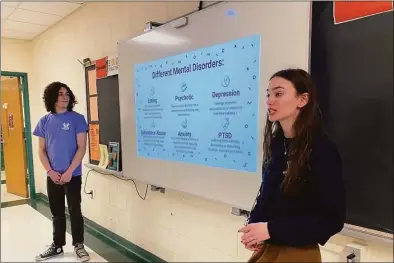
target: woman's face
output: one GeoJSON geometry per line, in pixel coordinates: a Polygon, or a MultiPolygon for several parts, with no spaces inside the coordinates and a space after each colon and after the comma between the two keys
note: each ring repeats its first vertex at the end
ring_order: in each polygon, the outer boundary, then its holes
{"type": "Polygon", "coordinates": [[[279,121],[283,121],[289,119],[295,120],[301,108],[305,106],[308,98],[307,94],[298,94],[293,84],[289,81],[283,78],[279,77],[275,77],[270,80],[268,89],[267,90],[267,98],[266,102],[269,119],[272,122],[279,121]]]}

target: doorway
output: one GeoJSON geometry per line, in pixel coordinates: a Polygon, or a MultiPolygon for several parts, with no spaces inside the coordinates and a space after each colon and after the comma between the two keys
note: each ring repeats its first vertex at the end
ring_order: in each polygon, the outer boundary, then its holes
{"type": "Polygon", "coordinates": [[[2,108],[1,137],[1,150],[2,182],[1,186],[2,188],[1,203],[27,198],[35,198],[34,170],[33,166],[32,151],[31,134],[28,87],[27,73],[9,72],[1,71],[1,104],[2,108]]]}

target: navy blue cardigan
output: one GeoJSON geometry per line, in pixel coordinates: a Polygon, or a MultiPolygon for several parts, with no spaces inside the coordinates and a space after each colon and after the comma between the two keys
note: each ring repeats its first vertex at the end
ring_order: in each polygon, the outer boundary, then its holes
{"type": "Polygon", "coordinates": [[[272,146],[272,161],[262,173],[262,183],[256,204],[250,215],[249,223],[268,222],[268,229],[270,236],[268,243],[290,246],[302,246],[316,244],[324,245],[333,235],[341,231],[344,225],[346,214],[346,206],[345,193],[342,175],[341,159],[335,144],[325,136],[320,136],[315,140],[309,160],[311,170],[301,181],[301,191],[296,195],[290,196],[284,195],[281,185],[284,178],[283,172],[286,167],[286,157],[284,153],[284,140],[290,140],[283,137],[274,139],[272,146]]]}

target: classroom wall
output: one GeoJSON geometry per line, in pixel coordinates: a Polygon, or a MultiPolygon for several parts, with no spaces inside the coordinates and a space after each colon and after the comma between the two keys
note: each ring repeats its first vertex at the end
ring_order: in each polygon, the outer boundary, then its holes
{"type": "Polygon", "coordinates": [[[11,39],[5,38],[1,38],[1,71],[11,71],[16,72],[31,73],[32,53],[31,45],[31,41],[11,39]]]}
{"type": "MultiPolygon", "coordinates": [[[[65,82],[72,88],[79,103],[75,109],[86,115],[86,101],[84,68],[78,61],[88,57],[94,60],[117,52],[117,41],[139,34],[144,30],[146,22],[152,20],[160,22],[179,15],[196,8],[197,3],[185,3],[177,4],[169,2],[151,3],[116,3],[105,2],[101,3],[87,3],[81,8],[45,32],[34,40],[32,44],[33,56],[33,65],[39,72],[35,78],[30,81],[34,92],[30,92],[32,108],[42,108],[31,113],[31,118],[33,127],[44,113],[41,97],[44,87],[49,83],[56,80],[65,82]]],[[[43,175],[43,171],[39,162],[38,156],[34,156],[37,191],[45,192],[45,181],[43,175]]],[[[37,150],[37,142],[33,140],[33,150],[37,150]]]]}
{"type": "MultiPolygon", "coordinates": [[[[167,261],[246,261],[251,254],[240,245],[237,230],[244,224],[244,218],[231,216],[231,207],[167,189],[165,194],[149,191],[145,201],[140,199],[132,182],[94,173],[90,173],[87,181],[85,169],[83,182],[87,182],[86,191],[94,190],[94,199],[83,193],[83,211],[85,216],[99,224],[167,261]]],[[[161,22],[196,9],[198,2],[130,2],[128,3],[89,3],[40,36],[32,42],[32,65],[36,72],[30,83],[31,116],[33,128],[41,116],[45,113],[41,98],[44,87],[50,82],[56,80],[63,81],[71,87],[79,101],[76,110],[86,115],[86,102],[84,70],[77,60],[87,57],[94,59],[115,53],[117,41],[142,33],[146,22],[151,20],[161,22]]],[[[344,245],[353,240],[337,235],[323,250],[323,261],[345,261],[339,257],[344,245]]],[[[371,243],[362,261],[393,261],[393,249],[376,243],[371,243]]],[[[46,194],[45,181],[45,173],[36,154],[34,156],[36,191],[46,194]]],[[[136,182],[140,196],[144,195],[146,185],[136,182]]],[[[37,140],[33,136],[33,151],[37,153],[37,140]]],[[[86,155],[84,162],[88,160],[86,155]]]]}

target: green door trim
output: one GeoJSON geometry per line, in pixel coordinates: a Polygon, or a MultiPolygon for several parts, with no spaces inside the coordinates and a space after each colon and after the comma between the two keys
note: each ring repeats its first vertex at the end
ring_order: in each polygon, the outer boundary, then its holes
{"type": "Polygon", "coordinates": [[[29,94],[28,87],[28,77],[27,73],[15,72],[5,71],[1,71],[1,76],[16,77],[22,77],[22,87],[24,115],[25,129],[26,147],[26,151],[28,171],[28,178],[30,194],[30,198],[35,199],[36,197],[35,187],[33,159],[32,144],[31,128],[30,115],[29,94]]]}

